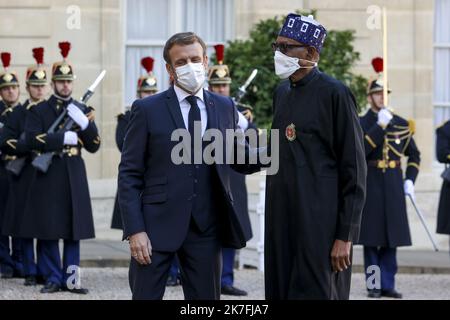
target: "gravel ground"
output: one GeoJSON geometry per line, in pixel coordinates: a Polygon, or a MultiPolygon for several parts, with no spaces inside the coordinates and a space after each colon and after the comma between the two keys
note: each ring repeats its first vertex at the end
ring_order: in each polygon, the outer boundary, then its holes
{"type": "MultiPolygon", "coordinates": [[[[44,294],[39,293],[40,286],[36,287],[26,287],[22,285],[24,279],[18,279],[6,280],[0,279],[0,300],[22,299],[45,300],[104,299],[112,299],[129,300],[131,296],[128,284],[128,269],[124,268],[84,268],[82,271],[82,285],[90,289],[90,294],[85,296],[68,293],[44,294]]],[[[405,299],[429,299],[433,300],[438,299],[450,299],[450,275],[415,275],[401,274],[397,276],[397,287],[404,295],[405,299]]],[[[264,298],[263,275],[260,271],[244,269],[235,272],[235,285],[249,292],[249,296],[244,298],[251,300],[260,300],[264,298]]],[[[364,286],[365,281],[362,274],[355,273],[353,276],[351,299],[366,299],[366,292],[364,286]]],[[[169,287],[166,291],[165,298],[174,300],[183,298],[181,287],[169,287]]],[[[222,296],[222,299],[228,299],[231,297],[222,296]]]]}

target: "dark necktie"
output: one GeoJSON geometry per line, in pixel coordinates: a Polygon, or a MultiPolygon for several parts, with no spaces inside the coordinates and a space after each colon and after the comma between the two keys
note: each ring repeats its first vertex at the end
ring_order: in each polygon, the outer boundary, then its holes
{"type": "Polygon", "coordinates": [[[201,119],[200,110],[197,103],[197,97],[195,96],[188,96],[186,99],[189,103],[191,107],[190,108],[188,116],[188,128],[191,138],[191,149],[192,153],[191,154],[193,158],[194,152],[194,140],[197,139],[201,139],[201,135],[200,137],[195,137],[194,130],[194,122],[201,122],[201,119]]]}

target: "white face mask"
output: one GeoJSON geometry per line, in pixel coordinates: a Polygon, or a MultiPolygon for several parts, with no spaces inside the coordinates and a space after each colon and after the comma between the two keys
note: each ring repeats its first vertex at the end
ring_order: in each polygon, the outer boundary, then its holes
{"type": "Polygon", "coordinates": [[[197,92],[204,84],[206,79],[205,68],[203,63],[188,63],[188,64],[175,68],[176,76],[176,81],[179,86],[186,91],[192,94],[197,92]]]}
{"type": "Polygon", "coordinates": [[[298,58],[290,57],[277,50],[274,55],[275,71],[276,75],[282,79],[286,79],[288,78],[299,69],[309,69],[317,67],[317,62],[312,61],[298,58]],[[312,64],[312,66],[301,66],[298,61],[305,61],[312,64]]]}

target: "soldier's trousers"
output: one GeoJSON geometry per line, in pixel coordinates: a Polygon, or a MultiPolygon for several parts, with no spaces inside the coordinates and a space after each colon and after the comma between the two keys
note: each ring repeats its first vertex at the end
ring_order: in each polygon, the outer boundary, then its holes
{"type": "MultiPolygon", "coordinates": [[[[42,262],[39,258],[36,262],[35,260],[34,243],[34,239],[23,239],[22,242],[23,257],[24,275],[27,276],[42,276],[42,262]]],[[[42,250],[41,246],[42,244],[41,240],[37,240],[36,250],[38,258],[40,255],[40,251],[42,250]]]]}
{"type": "Polygon", "coordinates": [[[61,264],[61,260],[58,240],[41,240],[41,250],[38,251],[38,258],[42,263],[42,272],[47,284],[51,282],[63,287],[67,285],[68,280],[72,282],[73,277],[79,266],[80,260],[80,242],[76,240],[64,240],[63,251],[63,259],[61,264]]]}
{"type": "MultiPolygon", "coordinates": [[[[369,266],[373,266],[374,265],[380,267],[381,285],[381,289],[388,291],[395,289],[395,277],[397,270],[396,248],[370,247],[364,246],[364,254],[365,270],[367,271],[369,266]]],[[[366,272],[366,276],[371,275],[366,272]]]]}
{"type": "Polygon", "coordinates": [[[233,272],[235,257],[235,249],[227,248],[222,248],[222,254],[223,266],[221,279],[221,283],[222,287],[225,286],[233,286],[234,280],[234,272],[233,272]]]}
{"type": "Polygon", "coordinates": [[[10,238],[7,236],[0,236],[0,272],[5,274],[10,273],[14,273],[21,276],[23,275],[23,265],[22,244],[22,240],[17,238],[12,238],[10,247],[10,238]]]}

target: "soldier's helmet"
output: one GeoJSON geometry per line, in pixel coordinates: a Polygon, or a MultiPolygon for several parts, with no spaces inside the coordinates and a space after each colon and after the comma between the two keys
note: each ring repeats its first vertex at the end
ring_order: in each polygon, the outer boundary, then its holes
{"type": "Polygon", "coordinates": [[[208,73],[208,82],[210,85],[229,84],[232,82],[228,66],[224,64],[224,45],[220,44],[213,46],[216,52],[216,56],[218,64],[210,67],[208,73]]]}
{"type": "Polygon", "coordinates": [[[71,49],[71,42],[60,42],[59,44],[60,52],[63,58],[63,61],[57,62],[53,64],[52,71],[52,81],[59,80],[67,80],[72,81],[76,79],[76,76],[74,75],[73,68],[72,64],[67,60],[68,55],[71,49]]]}
{"type": "Polygon", "coordinates": [[[137,90],[138,93],[143,92],[156,92],[158,91],[157,84],[157,80],[154,74],[153,75],[154,59],[150,56],[142,58],[141,63],[142,67],[146,70],[146,74],[142,76],[138,79],[137,90]]]}
{"type": "Polygon", "coordinates": [[[8,52],[3,52],[0,54],[3,67],[4,71],[0,71],[0,88],[11,86],[19,86],[19,82],[16,73],[9,70],[11,59],[11,54],[8,52]]]}
{"type": "MultiPolygon", "coordinates": [[[[377,75],[376,77],[372,77],[372,78],[369,82],[369,84],[367,90],[367,95],[369,95],[378,92],[382,92],[384,89],[383,76],[384,66],[384,62],[382,58],[381,57],[377,57],[372,60],[372,65],[374,70],[377,75]]],[[[390,89],[388,89],[388,93],[392,93],[390,89]]]]}
{"type": "Polygon", "coordinates": [[[36,65],[31,66],[27,69],[26,76],[26,83],[30,85],[43,85],[47,84],[47,73],[43,66],[44,64],[44,47],[32,48],[32,50],[34,59],[36,60],[36,65]]]}

